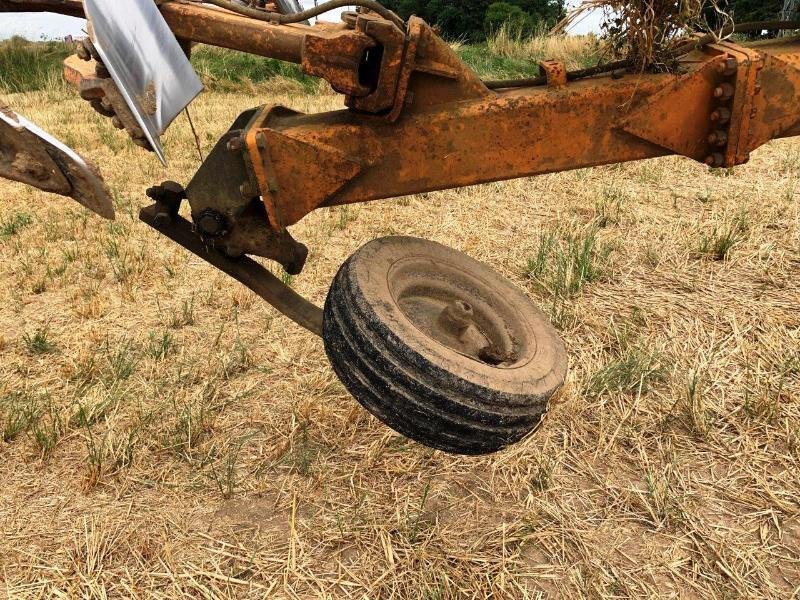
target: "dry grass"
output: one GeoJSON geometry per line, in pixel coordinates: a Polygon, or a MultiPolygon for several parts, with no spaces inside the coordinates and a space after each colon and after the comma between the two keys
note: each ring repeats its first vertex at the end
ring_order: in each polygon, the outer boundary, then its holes
{"type": "Polygon", "coordinates": [[[538,61],[544,59],[549,59],[561,61],[571,70],[585,67],[587,63],[599,60],[600,50],[600,44],[596,37],[592,35],[585,36],[543,35],[527,36],[511,27],[503,26],[491,37],[487,41],[487,48],[493,55],[514,59],[538,61]]]}
{"type": "MultiPolygon", "coordinates": [[[[10,597],[273,598],[792,598],[800,585],[800,210],[796,191],[800,172],[800,140],[778,141],[755,153],[752,162],[728,175],[676,158],[566,173],[314,213],[293,231],[313,249],[307,271],[293,281],[297,289],[320,302],[338,265],[365,241],[384,234],[407,233],[438,240],[478,257],[516,281],[553,314],[571,353],[568,385],[537,434],[506,452],[486,458],[454,458],[406,441],[366,414],[346,393],[327,365],[321,343],[234,283],[135,221],[147,186],[163,179],[186,181],[197,166],[190,130],[181,118],[165,139],[172,165],[165,170],[61,90],[9,96],[11,105],[96,160],[107,176],[120,218],[105,223],[69,201],[0,181],[0,418],[4,433],[0,445],[0,593],[10,597]],[[734,224],[737,238],[716,261],[714,242],[734,224]]],[[[238,113],[257,101],[250,95],[207,95],[193,110],[206,151],[238,113]]],[[[307,110],[333,108],[336,96],[272,96],[257,99],[307,110]]]]}

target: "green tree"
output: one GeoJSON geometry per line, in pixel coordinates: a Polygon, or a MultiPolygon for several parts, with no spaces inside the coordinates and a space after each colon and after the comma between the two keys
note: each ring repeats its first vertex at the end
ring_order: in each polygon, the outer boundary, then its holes
{"type": "Polygon", "coordinates": [[[505,1],[492,3],[486,11],[484,19],[484,28],[487,34],[490,35],[506,25],[510,27],[515,31],[526,32],[530,30],[533,24],[533,20],[529,14],[524,11],[520,7],[505,1]]]}
{"type": "Polygon", "coordinates": [[[550,27],[564,16],[564,0],[392,0],[384,0],[384,4],[404,18],[414,15],[421,17],[430,24],[438,26],[445,37],[451,39],[463,39],[473,42],[484,41],[487,31],[487,20],[495,28],[499,26],[498,21],[504,14],[513,20],[524,23],[525,31],[530,31],[537,27],[550,27]],[[497,4],[505,5],[499,8],[495,6],[490,15],[490,7],[497,4]]]}
{"type": "MultiPolygon", "coordinates": [[[[722,0],[717,2],[719,8],[731,15],[735,22],[741,23],[754,21],[775,20],[780,18],[784,2],[781,0],[722,0]]],[[[716,11],[711,7],[707,7],[704,12],[707,20],[711,26],[718,25],[719,21],[716,11]]]]}

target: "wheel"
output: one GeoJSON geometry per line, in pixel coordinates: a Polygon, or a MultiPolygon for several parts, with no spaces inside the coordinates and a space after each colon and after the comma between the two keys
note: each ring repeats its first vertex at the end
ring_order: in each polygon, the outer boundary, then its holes
{"type": "Polygon", "coordinates": [[[425,445],[451,453],[474,455],[495,452],[523,438],[538,425],[553,394],[564,384],[567,362],[564,346],[544,314],[518,288],[485,265],[441,244],[410,237],[387,237],[367,243],[346,261],[333,281],[324,309],[323,336],[326,352],[334,370],[350,393],[370,412],[394,430],[425,445]]]}

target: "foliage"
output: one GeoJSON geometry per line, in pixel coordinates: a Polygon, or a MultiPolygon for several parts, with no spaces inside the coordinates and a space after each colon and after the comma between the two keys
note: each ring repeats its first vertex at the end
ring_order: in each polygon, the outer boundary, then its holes
{"type": "MultiPolygon", "coordinates": [[[[595,63],[597,48],[589,37],[526,35],[518,29],[502,27],[484,43],[453,45],[461,59],[480,76],[485,78],[506,79],[534,76],[538,74],[537,61],[544,58],[558,58],[573,68],[581,68],[595,63]]],[[[196,46],[192,54],[192,62],[208,91],[218,92],[259,91],[295,91],[299,93],[312,93],[319,89],[319,80],[304,74],[298,65],[208,46],[196,46]]],[[[49,89],[54,85],[63,86],[61,75],[63,58],[73,51],[69,45],[61,43],[35,43],[19,40],[0,43],[0,93],[49,89]]],[[[26,224],[23,215],[0,220],[0,237],[11,235],[26,224]]]]}
{"type": "Polygon", "coordinates": [[[688,31],[696,29],[701,20],[706,0],[648,0],[640,2],[627,2],[618,0],[602,1],[602,4],[613,10],[602,25],[604,37],[607,41],[615,57],[627,60],[635,71],[674,71],[677,66],[671,51],[674,41],[684,36],[688,31]]]}
{"type": "Polygon", "coordinates": [[[505,25],[515,30],[525,31],[531,28],[532,22],[531,17],[518,6],[517,6],[504,1],[491,4],[488,8],[484,18],[484,30],[488,32],[494,32],[499,30],[505,25]]]}
{"type": "Polygon", "coordinates": [[[30,42],[20,37],[15,37],[0,43],[0,92],[13,93],[25,91],[37,91],[47,89],[51,81],[59,81],[62,61],[73,52],[71,46],[62,42],[30,42]]]}
{"type": "Polygon", "coordinates": [[[385,4],[404,18],[415,15],[438,27],[447,39],[461,39],[473,42],[481,42],[508,21],[528,34],[552,27],[565,15],[564,0],[503,0],[497,3],[490,0],[465,0],[456,3],[449,0],[386,0],[385,4]]]}
{"type": "MultiPolygon", "coordinates": [[[[720,10],[727,12],[738,23],[757,21],[774,20],[779,18],[783,7],[783,0],[718,0],[717,4],[720,10]]],[[[710,24],[714,24],[719,20],[716,16],[717,11],[712,7],[707,7],[705,11],[706,16],[710,24]]]]}

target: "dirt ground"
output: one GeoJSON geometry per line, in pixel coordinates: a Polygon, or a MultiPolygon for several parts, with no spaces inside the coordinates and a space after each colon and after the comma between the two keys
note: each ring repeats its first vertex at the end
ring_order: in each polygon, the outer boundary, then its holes
{"type": "MultiPolygon", "coordinates": [[[[118,219],[107,223],[69,200],[0,181],[0,594],[10,597],[273,598],[797,598],[800,583],[800,139],[775,142],[755,153],[751,163],[728,174],[675,158],[586,170],[316,212],[292,230],[312,251],[306,270],[291,285],[321,304],[336,269],[358,246],[380,235],[410,234],[442,242],[486,262],[524,288],[553,318],[570,352],[569,382],[537,432],[507,451],[483,458],[453,457],[406,441],[363,411],[332,375],[320,341],[288,321],[246,290],[135,220],[147,187],[168,178],[186,183],[199,162],[185,117],[181,116],[165,138],[170,168],[130,144],[72,95],[57,89],[5,98],[11,105],[98,163],[114,194],[118,219]]],[[[337,106],[336,96],[298,94],[204,94],[192,110],[206,152],[241,110],[266,101],[313,112],[337,106]]]]}

